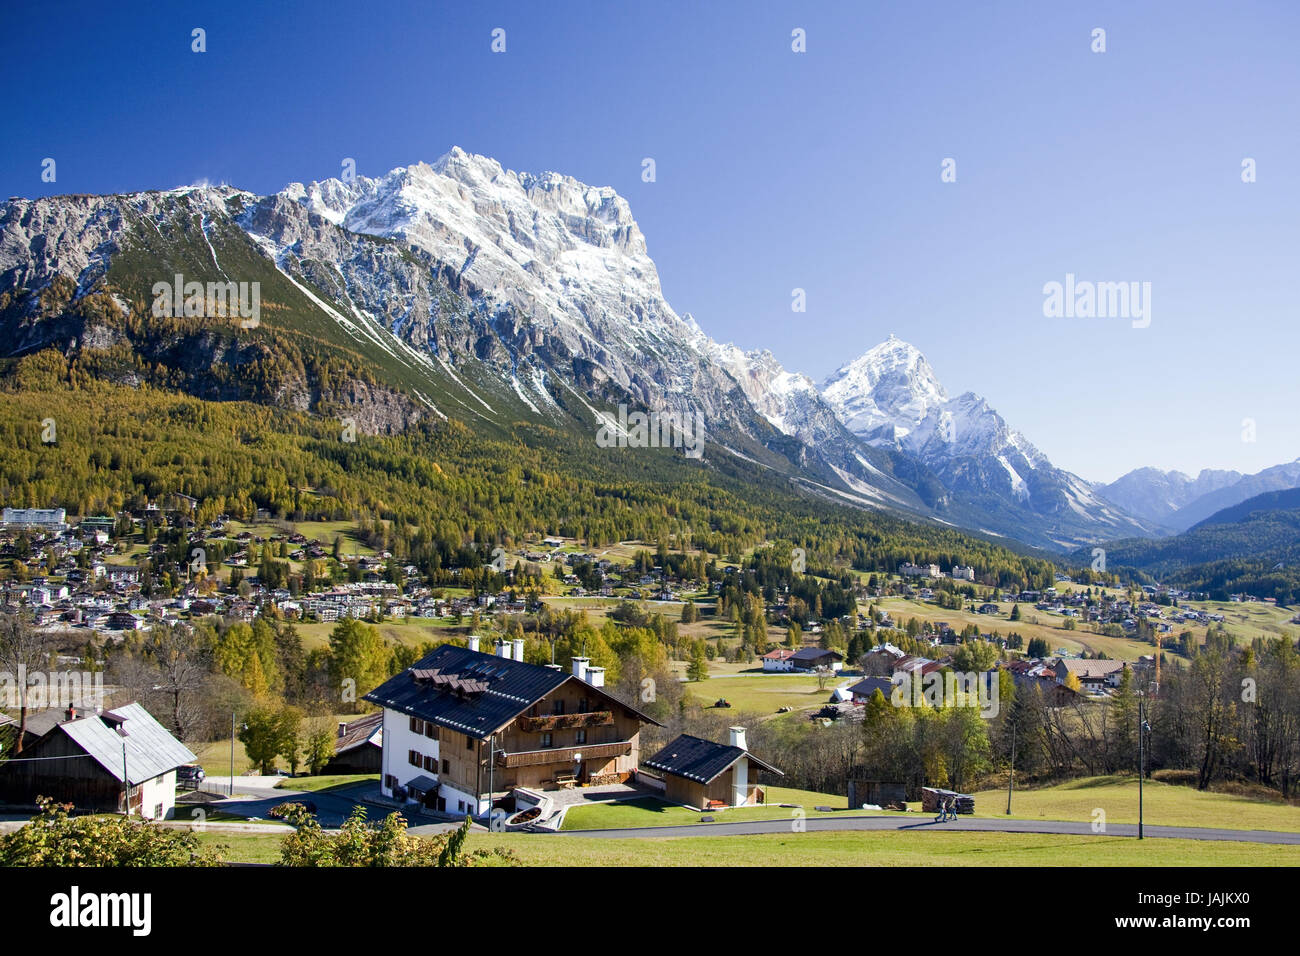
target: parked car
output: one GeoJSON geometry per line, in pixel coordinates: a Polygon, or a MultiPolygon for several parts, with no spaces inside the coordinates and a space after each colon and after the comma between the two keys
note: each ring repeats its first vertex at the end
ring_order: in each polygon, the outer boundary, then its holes
{"type": "Polygon", "coordinates": [[[178,786],[195,789],[202,783],[206,775],[202,767],[196,764],[191,764],[177,767],[177,782],[178,786]]]}

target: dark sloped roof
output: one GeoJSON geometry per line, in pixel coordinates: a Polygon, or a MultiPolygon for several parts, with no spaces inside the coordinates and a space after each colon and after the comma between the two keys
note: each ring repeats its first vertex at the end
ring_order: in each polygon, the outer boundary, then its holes
{"type": "Polygon", "coordinates": [[[347,722],[344,734],[336,739],[335,746],[335,754],[338,755],[369,743],[378,745],[374,739],[382,727],[383,713],[381,711],[374,714],[364,716],[352,721],[347,722]]]}
{"type": "MultiPolygon", "coordinates": [[[[60,723],[66,721],[66,707],[50,707],[38,709],[28,709],[25,731],[28,738],[38,738],[43,736],[60,723]]],[[[79,715],[94,715],[96,711],[95,704],[86,702],[78,702],[74,706],[79,715]]]]}
{"type": "Polygon", "coordinates": [[[682,734],[649,759],[643,762],[645,767],[701,783],[709,783],[732,765],[743,755],[759,767],[778,774],[782,772],[739,747],[715,743],[690,735],[682,734]]]}
{"type": "Polygon", "coordinates": [[[888,701],[892,694],[894,686],[890,678],[880,677],[867,677],[855,684],[849,688],[850,693],[860,696],[870,697],[878,688],[888,701]]]}
{"type": "Polygon", "coordinates": [[[94,714],[58,725],[56,732],[64,733],[119,781],[123,780],[123,743],[125,747],[126,772],[131,782],[138,783],[162,775],[182,765],[195,762],[197,757],[177,740],[137,702],[105,712],[102,716],[94,714]],[[118,726],[125,732],[119,735],[118,726]]]}
{"type": "Polygon", "coordinates": [[[477,739],[485,739],[567,681],[578,682],[598,696],[610,700],[649,723],[658,722],[614,698],[605,691],[575,677],[553,669],[450,645],[442,645],[409,669],[394,676],[366,695],[365,700],[466,734],[477,739]],[[435,681],[438,675],[456,675],[457,681],[435,681]],[[437,672],[423,680],[417,679],[416,672],[437,672]]]}
{"type": "Polygon", "coordinates": [[[843,656],[837,652],[823,649],[818,647],[805,647],[797,650],[791,659],[797,662],[806,661],[815,661],[829,655],[842,660],[843,656]]]}
{"type": "Polygon", "coordinates": [[[406,782],[405,786],[410,790],[418,791],[425,794],[438,792],[440,785],[438,781],[427,775],[420,775],[406,782]]]}

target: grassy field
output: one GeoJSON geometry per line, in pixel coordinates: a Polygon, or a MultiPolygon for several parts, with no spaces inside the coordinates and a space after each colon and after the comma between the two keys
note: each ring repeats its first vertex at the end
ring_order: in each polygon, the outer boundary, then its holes
{"type": "MultiPolygon", "coordinates": [[[[1144,819],[1147,824],[1239,829],[1257,829],[1300,832],[1300,806],[1228,794],[1198,791],[1190,787],[1147,780],[1143,786],[1144,819]]],[[[1012,818],[1092,822],[1096,810],[1100,809],[1109,823],[1138,823],[1138,782],[1136,777],[1092,777],[1083,778],[1040,790],[1017,790],[1012,797],[1012,818]]],[[[994,790],[975,793],[976,816],[1006,819],[1006,790],[994,790]]]]}
{"type": "MultiPolygon", "coordinates": [[[[1107,657],[1129,661],[1153,652],[1152,645],[1122,637],[1108,637],[1089,631],[1087,625],[1077,619],[1074,632],[1065,630],[1066,617],[1037,610],[1031,605],[1021,605],[1021,620],[1010,620],[1011,605],[1002,601],[1000,614],[973,614],[965,610],[954,611],[913,598],[885,597],[878,602],[900,626],[909,618],[921,620],[942,620],[959,632],[966,624],[977,623],[981,631],[997,631],[1007,636],[1012,630],[1023,636],[1026,644],[1034,637],[1044,637],[1053,654],[1060,650],[1075,654],[1104,652],[1107,657]]],[[[1296,636],[1297,625],[1287,623],[1294,611],[1259,602],[1191,601],[1181,606],[1214,614],[1223,614],[1226,630],[1247,643],[1257,637],[1296,636]]],[[[1198,645],[1205,642],[1206,625],[1169,621],[1174,630],[1165,640],[1177,645],[1179,633],[1190,630],[1198,645]]],[[[1125,592],[1110,587],[1105,592],[1121,598],[1125,592]]],[[[1079,586],[1059,585],[1063,595],[1079,586]]],[[[1172,607],[1166,607],[1166,619],[1178,611],[1172,607]]]]}
{"type": "MultiPolygon", "coordinates": [[[[468,616],[460,626],[454,625],[450,619],[436,621],[425,618],[413,618],[402,620],[389,620],[373,626],[389,644],[402,644],[416,647],[428,641],[441,641],[451,637],[466,637],[471,631],[468,616]]],[[[333,622],[298,622],[295,626],[302,638],[304,649],[308,651],[327,647],[330,635],[337,624],[333,622]]]]}
{"type": "Polygon", "coordinates": [[[949,610],[932,603],[901,597],[888,597],[878,601],[900,627],[910,618],[933,622],[945,622],[958,632],[972,622],[985,633],[996,631],[1005,636],[1013,631],[1023,636],[1026,648],[1031,639],[1038,637],[1046,640],[1053,656],[1060,649],[1072,654],[1101,651],[1113,659],[1136,660],[1139,656],[1152,653],[1152,645],[1124,638],[1115,638],[1089,633],[1081,622],[1076,622],[1076,629],[1072,631],[1064,629],[1064,617],[1034,610],[1031,605],[1021,605],[1022,620],[1012,622],[1009,617],[1013,604],[1003,603],[1000,615],[985,615],[962,610],[949,610]]]}
{"type": "MultiPolygon", "coordinates": [[[[1064,629],[1065,617],[1036,610],[1032,605],[1021,604],[1021,621],[1009,621],[1012,604],[1003,602],[998,615],[983,615],[962,610],[946,610],[935,604],[902,597],[886,597],[877,601],[900,625],[913,616],[922,621],[943,621],[959,631],[967,624],[974,623],[984,632],[997,631],[1004,635],[1014,631],[1022,635],[1026,643],[1035,636],[1045,639],[1054,655],[1059,649],[1076,654],[1085,650],[1091,653],[1104,652],[1109,658],[1129,660],[1153,653],[1153,646],[1139,641],[1093,634],[1085,623],[1076,619],[1075,631],[1064,629]]],[[[1288,623],[1293,611],[1260,602],[1198,602],[1185,602],[1181,607],[1225,615],[1224,627],[1243,643],[1258,637],[1296,636],[1300,627],[1288,623]]],[[[1174,631],[1164,639],[1176,645],[1178,633],[1189,630],[1197,643],[1203,643],[1208,627],[1200,624],[1176,622],[1171,619],[1177,608],[1162,609],[1174,631]]],[[[1105,589],[1109,595],[1123,597],[1126,592],[1118,589],[1105,589]]],[[[1079,586],[1061,585],[1059,589],[1063,596],[1072,588],[1082,590],[1079,586]]]]}
{"type": "Polygon", "coordinates": [[[760,820],[795,819],[795,810],[778,806],[783,803],[800,806],[808,817],[828,816],[847,812],[846,797],[776,787],[767,789],[767,805],[705,812],[667,804],[652,798],[573,807],[566,815],[562,829],[569,830],[667,826],[696,824],[707,827],[700,818],[711,815],[716,821],[733,822],[760,820]],[[816,810],[817,805],[832,808],[826,812],[816,810]]]}
{"type": "MultiPolygon", "coordinates": [[[[1152,825],[1300,832],[1300,806],[1233,794],[1202,792],[1183,786],[1147,780],[1143,795],[1145,822],[1152,825]]],[[[1138,785],[1135,777],[1091,777],[1036,790],[1018,790],[1014,793],[1011,819],[1053,820],[1083,822],[1134,823],[1138,822],[1138,785]]],[[[651,800],[577,806],[565,817],[564,830],[663,826],[698,824],[704,813],[651,800]]],[[[813,808],[818,805],[833,807],[829,815],[846,812],[846,797],[780,788],[768,788],[768,806],[740,808],[710,813],[718,821],[790,819],[792,811],[776,805],[787,803],[801,805],[809,816],[826,816],[813,808]]],[[[1007,820],[1005,789],[975,792],[976,817],[1007,820]]],[[[908,804],[913,810],[920,811],[920,802],[908,804]]],[[[884,815],[896,815],[894,811],[878,811],[884,815]]],[[[873,815],[857,809],[856,814],[873,815]]]]}
{"type": "MultiPolygon", "coordinates": [[[[815,675],[771,674],[755,673],[751,676],[727,676],[712,676],[707,680],[685,684],[687,694],[705,704],[711,704],[720,698],[728,700],[735,710],[761,714],[773,714],[783,705],[798,709],[819,707],[828,701],[832,690],[842,679],[833,680],[824,690],[818,688],[818,681],[815,675]]],[[[754,665],[729,665],[752,670],[754,665]]]]}
{"type": "MultiPolygon", "coordinates": [[[[921,833],[889,832],[796,833],[656,839],[606,839],[518,834],[493,834],[475,831],[466,843],[471,850],[497,846],[511,850],[524,866],[636,867],[641,866],[947,866],[1300,866],[1300,855],[1294,847],[1230,842],[1154,839],[1139,842],[1131,838],[930,831],[921,833]]],[[[224,858],[232,862],[271,863],[279,861],[279,836],[205,832],[198,837],[205,843],[225,845],[224,858]]]]}
{"type": "MultiPolygon", "coordinates": [[[[209,776],[229,776],[231,772],[231,744],[229,740],[204,743],[187,743],[188,748],[194,752],[205,772],[209,776]]],[[[242,775],[252,768],[252,763],[246,753],[243,743],[236,739],[234,743],[234,756],[233,771],[235,775],[242,775]]]]}
{"type": "Polygon", "coordinates": [[[285,778],[278,784],[276,788],[309,792],[319,792],[332,789],[336,787],[344,787],[367,781],[378,781],[380,774],[349,774],[347,775],[323,775],[285,778]]]}

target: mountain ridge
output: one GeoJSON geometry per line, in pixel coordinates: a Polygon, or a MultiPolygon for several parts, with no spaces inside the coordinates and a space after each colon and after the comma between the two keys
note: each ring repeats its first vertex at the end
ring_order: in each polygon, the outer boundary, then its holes
{"type": "MultiPolygon", "coordinates": [[[[629,204],[610,187],[593,187],[557,173],[513,173],[493,160],[454,148],[434,162],[396,168],[382,176],[292,184],[266,197],[228,186],[196,186],[115,196],[12,200],[0,206],[0,287],[10,355],[52,345],[68,352],[99,346],[125,347],[200,393],[254,398],[309,410],[364,407],[358,381],[370,387],[369,427],[398,430],[423,415],[460,417],[500,431],[518,414],[567,428],[594,428],[600,409],[623,401],[706,416],[713,450],[758,461],[814,493],[918,519],[935,520],[1057,549],[1146,528],[1094,498],[1072,476],[1047,470],[1039,453],[972,392],[950,401],[935,378],[935,398],[911,408],[907,434],[857,436],[809,377],[784,369],[768,350],[744,351],[712,341],[689,313],[678,315],[668,303],[629,204]],[[151,283],[177,273],[201,281],[229,281],[235,273],[264,283],[264,328],[234,337],[221,325],[179,322],[153,334],[146,313],[151,283]],[[260,382],[220,370],[229,356],[255,368],[268,353],[295,370],[288,380],[260,382]],[[93,320],[74,314],[96,289],[123,315],[93,320]],[[57,275],[75,283],[53,316],[38,303],[57,275]],[[344,382],[317,367],[316,345],[349,371],[344,382]],[[950,414],[969,447],[945,438],[950,414]]],[[[890,348],[920,352],[892,338],[890,348]]]]}
{"type": "Polygon", "coordinates": [[[1156,522],[1175,531],[1185,531],[1220,510],[1268,491],[1283,490],[1300,486],[1300,458],[1248,474],[1227,470],[1203,469],[1194,478],[1179,471],[1163,471],[1149,467],[1134,469],[1113,482],[1094,486],[1099,495],[1132,513],[1156,522]]]}

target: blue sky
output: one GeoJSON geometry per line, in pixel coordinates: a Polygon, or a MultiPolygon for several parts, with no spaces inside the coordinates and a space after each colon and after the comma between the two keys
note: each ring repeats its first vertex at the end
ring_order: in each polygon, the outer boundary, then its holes
{"type": "Polygon", "coordinates": [[[1062,467],[1105,481],[1133,467],[1256,469],[1300,456],[1300,325],[1294,281],[1300,256],[1300,108],[1300,6],[1293,3],[541,3],[185,3],[160,12],[147,5],[48,2],[0,11],[6,114],[0,176],[2,195],[130,191],[211,179],[262,192],[336,175],[345,156],[370,176],[463,146],[518,170],[557,170],[623,193],[642,227],[669,301],[718,340],[771,349],[786,366],[820,379],[892,332],[922,348],[950,392],[977,391],[1062,467]],[[1044,318],[1042,285],[1070,273],[1082,280],[1151,282],[1151,326],[1136,330],[1127,319],[1044,318]],[[40,182],[42,158],[57,160],[57,184],[40,182]],[[208,53],[190,52],[192,28],[206,29],[208,53]],[[790,312],[793,288],[806,289],[807,314],[790,312]],[[489,50],[494,27],[506,29],[506,54],[489,50]],[[1258,182],[1240,181],[1244,157],[1256,159],[1258,182]],[[656,159],[657,182],[641,182],[642,158],[656,159]],[[940,163],[955,158],[957,182],[940,182],[940,163]],[[793,28],[806,30],[807,53],[791,52],[793,28]],[[1106,29],[1106,53],[1090,50],[1095,27],[1106,29]],[[1255,421],[1255,442],[1241,440],[1246,418],[1255,421]]]}

